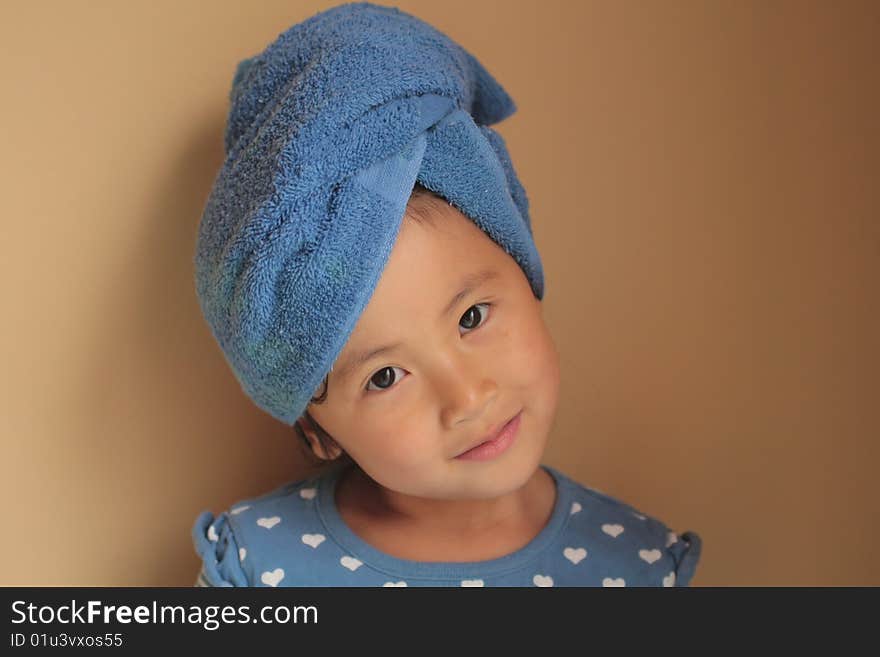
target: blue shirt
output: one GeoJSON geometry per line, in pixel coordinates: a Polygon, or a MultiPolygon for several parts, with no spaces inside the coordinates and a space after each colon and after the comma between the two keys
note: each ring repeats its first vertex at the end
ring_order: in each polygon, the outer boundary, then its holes
{"type": "Polygon", "coordinates": [[[545,465],[557,484],[557,494],[551,517],[540,533],[521,549],[500,558],[476,562],[420,562],[396,558],[380,551],[359,538],[344,522],[334,503],[335,484],[344,467],[337,466],[311,478],[288,483],[264,495],[237,503],[216,517],[206,510],[198,516],[191,531],[194,545],[203,562],[195,586],[375,587],[379,586],[686,586],[693,576],[701,553],[701,538],[691,531],[678,535],[662,523],[601,492],[580,485],[557,470],[545,465]]]}

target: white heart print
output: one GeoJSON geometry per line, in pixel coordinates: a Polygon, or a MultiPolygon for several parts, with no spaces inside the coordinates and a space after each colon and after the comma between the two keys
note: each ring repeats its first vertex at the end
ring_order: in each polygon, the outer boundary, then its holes
{"type": "Polygon", "coordinates": [[[641,549],[643,550],[639,550],[639,554],[640,558],[650,564],[652,564],[661,558],[662,554],[658,549],[647,550],[641,549]]]}
{"type": "Polygon", "coordinates": [[[344,556],[340,559],[340,563],[345,567],[352,571],[354,571],[362,565],[361,561],[353,557],[348,556],[344,556]]]}
{"type": "Polygon", "coordinates": [[[603,524],[602,527],[602,531],[607,534],[615,538],[619,536],[624,530],[624,526],[617,524],[603,524]]]}
{"type": "Polygon", "coordinates": [[[563,551],[564,556],[574,564],[577,564],[587,556],[587,551],[583,548],[578,548],[566,547],[563,551]]]}
{"type": "Polygon", "coordinates": [[[383,587],[406,587],[407,583],[404,581],[394,582],[390,582],[390,581],[383,584],[383,587]]]}
{"type": "Polygon", "coordinates": [[[246,556],[246,548],[241,547],[243,548],[239,548],[239,556],[240,562],[244,560],[246,556]]]}
{"type": "Polygon", "coordinates": [[[325,539],[325,536],[320,534],[304,534],[301,538],[302,542],[308,545],[313,548],[317,548],[325,539]]]}
{"type": "Polygon", "coordinates": [[[261,581],[265,584],[274,587],[283,579],[284,575],[284,571],[280,568],[274,569],[276,570],[263,572],[261,575],[261,581]]]}
{"type": "Polygon", "coordinates": [[[614,579],[605,577],[602,583],[604,587],[625,587],[625,579],[621,578],[614,579]]]}
{"type": "Polygon", "coordinates": [[[230,514],[236,515],[250,508],[249,504],[244,506],[239,507],[230,510],[230,514]]]}
{"type": "Polygon", "coordinates": [[[218,536],[215,528],[213,524],[209,527],[209,528],[207,536],[208,535],[209,540],[217,542],[219,538],[218,536]]]}
{"type": "Polygon", "coordinates": [[[553,587],[553,581],[552,577],[536,574],[533,578],[533,582],[535,586],[542,587],[553,587]]]}
{"type": "Polygon", "coordinates": [[[675,584],[675,571],[669,573],[669,575],[663,578],[662,582],[664,587],[673,587],[675,584]]]}
{"type": "Polygon", "coordinates": [[[484,583],[482,579],[477,579],[473,580],[461,580],[461,587],[483,587],[484,583]]]}
{"type": "Polygon", "coordinates": [[[299,491],[300,497],[307,500],[310,500],[314,498],[316,494],[316,488],[312,487],[310,488],[304,488],[299,491]]]}
{"type": "Polygon", "coordinates": [[[256,524],[267,529],[272,529],[276,525],[281,522],[281,518],[277,516],[271,517],[265,517],[259,518],[256,522],[256,524]]]}
{"type": "Polygon", "coordinates": [[[574,514],[579,512],[582,510],[582,506],[577,502],[573,502],[571,507],[570,514],[574,514]]]}

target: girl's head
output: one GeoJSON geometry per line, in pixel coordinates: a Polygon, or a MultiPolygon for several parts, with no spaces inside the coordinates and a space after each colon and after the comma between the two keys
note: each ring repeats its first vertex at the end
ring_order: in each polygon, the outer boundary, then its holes
{"type": "Polygon", "coordinates": [[[491,496],[513,485],[537,465],[555,410],[558,382],[556,354],[540,313],[544,284],[542,262],[532,235],[528,200],[502,136],[490,127],[515,113],[514,101],[477,58],[429,24],[398,9],[351,2],[320,13],[286,30],[260,53],[239,62],[233,77],[225,139],[225,160],[207,200],[199,228],[194,261],[197,296],[204,315],[244,392],[262,409],[287,425],[302,425],[309,446],[319,458],[353,458],[375,480],[391,488],[439,497],[491,496]],[[515,446],[493,462],[456,461],[455,457],[522,410],[520,434],[515,446]],[[361,362],[362,353],[391,344],[398,346],[361,362]]]}
{"type": "Polygon", "coordinates": [[[557,350],[543,319],[542,308],[521,268],[507,253],[468,218],[443,199],[417,186],[413,192],[397,239],[374,292],[327,377],[295,427],[316,457],[325,460],[350,458],[378,484],[404,494],[438,499],[495,498],[522,486],[539,465],[553,421],[558,400],[559,367],[557,350]],[[518,438],[508,450],[489,462],[455,458],[521,412],[518,438]]]}

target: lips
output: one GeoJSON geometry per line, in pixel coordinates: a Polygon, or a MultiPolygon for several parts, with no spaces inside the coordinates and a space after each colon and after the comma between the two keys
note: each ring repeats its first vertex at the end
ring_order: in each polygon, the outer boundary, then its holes
{"type": "Polygon", "coordinates": [[[479,446],[497,439],[498,437],[511,421],[516,418],[519,412],[508,419],[488,433],[480,440],[456,455],[459,456],[479,446]]]}

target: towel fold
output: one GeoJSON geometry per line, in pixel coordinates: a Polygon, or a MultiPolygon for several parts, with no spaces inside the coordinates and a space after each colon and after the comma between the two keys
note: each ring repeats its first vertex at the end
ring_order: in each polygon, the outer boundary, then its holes
{"type": "Polygon", "coordinates": [[[346,342],[376,286],[395,241],[415,181],[448,200],[512,256],[524,272],[537,299],[543,298],[543,269],[533,239],[526,196],[501,136],[489,127],[515,112],[514,101],[474,57],[434,27],[396,8],[359,3],[336,6],[287,29],[261,53],[239,63],[233,78],[225,137],[225,158],[206,203],[199,228],[194,260],[196,288],[202,312],[244,392],[262,409],[289,426],[301,415],[346,342]]]}

